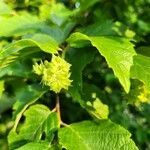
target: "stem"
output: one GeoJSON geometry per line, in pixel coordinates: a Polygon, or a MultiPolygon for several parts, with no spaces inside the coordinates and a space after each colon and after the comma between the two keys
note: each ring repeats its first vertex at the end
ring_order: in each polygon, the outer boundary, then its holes
{"type": "Polygon", "coordinates": [[[61,117],[60,110],[60,106],[59,95],[56,95],[56,108],[58,120],[59,128],[61,124],[61,117]]]}
{"type": "Polygon", "coordinates": [[[68,127],[69,125],[61,121],[61,125],[65,127],[68,127]]]}
{"type": "Polygon", "coordinates": [[[62,56],[61,58],[65,59],[65,55],[67,51],[69,48],[69,46],[67,46],[63,49],[62,56]]]}
{"type": "Polygon", "coordinates": [[[56,112],[56,106],[54,109],[53,108],[51,112],[56,112]]]}

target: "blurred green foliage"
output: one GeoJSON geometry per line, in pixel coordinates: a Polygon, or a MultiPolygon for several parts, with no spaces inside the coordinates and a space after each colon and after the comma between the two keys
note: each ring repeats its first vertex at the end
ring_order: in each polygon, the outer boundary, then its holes
{"type": "MultiPolygon", "coordinates": [[[[17,112],[13,112],[13,110],[19,111],[28,102],[35,102],[37,97],[43,95],[40,99],[40,103],[47,105],[49,107],[54,106],[54,93],[52,92],[45,93],[47,89],[42,89],[35,82],[40,82],[39,78],[31,71],[32,67],[32,62],[51,58],[50,55],[43,52],[39,53],[39,49],[32,44],[26,51],[22,51],[16,46],[18,49],[15,54],[11,47],[11,42],[20,39],[26,39],[31,38],[37,42],[42,40],[33,36],[33,33],[45,34],[43,36],[49,35],[60,44],[62,49],[66,47],[66,43],[65,41],[72,31],[78,31],[90,36],[105,35],[114,35],[123,36],[130,39],[135,45],[135,49],[137,53],[147,56],[150,56],[150,7],[150,0],[113,0],[111,1],[105,0],[41,0],[0,0],[0,50],[9,44],[8,48],[14,54],[12,58],[5,57],[5,52],[3,56],[4,58],[0,65],[3,66],[15,59],[15,63],[11,64],[6,68],[2,68],[0,74],[1,79],[0,82],[0,150],[7,150],[8,148],[7,136],[13,125],[12,116],[15,117],[17,112]],[[20,100],[25,97],[26,103],[20,100]],[[34,55],[34,60],[30,61],[33,55],[34,55]],[[18,99],[19,103],[15,103],[18,99]],[[32,54],[31,50],[35,52],[32,54]],[[33,97],[32,92],[35,94],[33,97]]],[[[98,55],[98,52],[92,47],[86,47],[87,53],[85,57],[85,65],[84,63],[74,68],[79,67],[80,71],[83,72],[82,76],[77,72],[76,80],[84,80],[82,98],[88,99],[91,95],[88,93],[96,93],[96,98],[108,105],[109,109],[109,116],[112,121],[121,125],[127,129],[133,134],[132,138],[140,150],[150,150],[150,98],[149,93],[145,92],[143,83],[135,80],[131,80],[131,90],[129,94],[125,93],[118,80],[114,75],[112,69],[109,68],[104,58],[98,55]],[[147,99],[146,103],[140,103],[138,97],[141,91],[147,99]],[[94,53],[88,55],[88,49],[92,49],[94,53]],[[140,89],[135,87],[141,87],[140,89]]],[[[60,95],[62,108],[62,120],[67,123],[77,122],[92,117],[80,105],[76,102],[72,101],[70,95],[62,92],[60,95]]],[[[106,117],[108,115],[94,110],[94,111],[89,107],[88,111],[97,116],[97,112],[106,117]]],[[[73,51],[75,50],[67,47],[65,58],[69,60],[70,55],[68,51],[73,51]]],[[[78,55],[83,54],[79,47],[80,54],[75,54],[76,59],[82,59],[78,55]]],[[[84,42],[85,48],[89,43],[84,42]]],[[[76,64],[78,60],[71,63],[76,64]]],[[[52,46],[57,47],[54,43],[52,46]]],[[[78,83],[76,86],[78,89],[78,83]]]]}

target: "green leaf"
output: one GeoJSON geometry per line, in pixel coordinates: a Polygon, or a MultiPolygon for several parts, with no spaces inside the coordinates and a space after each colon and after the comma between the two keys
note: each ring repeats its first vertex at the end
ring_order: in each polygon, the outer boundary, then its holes
{"type": "Polygon", "coordinates": [[[16,149],[17,150],[31,150],[29,149],[36,150],[54,150],[52,149],[51,148],[51,147],[49,143],[47,142],[40,142],[42,143],[34,142],[30,142],[32,143],[25,144],[25,145],[21,147],[16,149]]]}
{"type": "MultiPolygon", "coordinates": [[[[63,23],[63,24],[62,28],[56,25],[50,26],[45,22],[41,20],[35,16],[25,13],[20,15],[17,14],[13,16],[8,17],[2,16],[0,16],[0,37],[8,37],[21,36],[36,33],[46,34],[50,36],[56,40],[59,44],[63,42],[64,42],[70,31],[74,26],[75,23],[73,23],[70,21],[63,23]],[[67,24],[72,28],[66,32],[65,26],[63,26],[67,24]]],[[[61,13],[62,15],[62,12],[61,13]]]]}
{"type": "MultiPolygon", "coordinates": [[[[2,50],[0,53],[0,66],[1,68],[6,66],[13,61],[19,56],[20,51],[25,49],[27,47],[38,47],[43,51],[49,53],[57,53],[58,49],[59,49],[58,44],[54,39],[47,35],[43,34],[34,34],[34,35],[25,39],[20,40],[13,43],[9,45],[3,49],[2,50]]],[[[36,50],[35,52],[37,52],[36,50]]],[[[27,52],[27,49],[26,50],[27,52]]]]}
{"type": "Polygon", "coordinates": [[[76,6],[78,9],[78,11],[82,12],[87,10],[87,9],[91,7],[99,1],[100,0],[76,0],[76,6]]]}
{"type": "Polygon", "coordinates": [[[72,14],[73,14],[72,11],[71,11],[64,6],[63,4],[59,3],[57,4],[52,5],[52,7],[50,11],[50,15],[51,21],[59,26],[60,26],[65,23],[72,14]]]}
{"type": "Polygon", "coordinates": [[[37,33],[36,34],[30,35],[31,36],[25,38],[24,40],[31,40],[34,44],[35,42],[35,45],[39,47],[39,48],[45,52],[50,53],[57,53],[58,49],[59,49],[58,44],[52,37],[45,34],[37,33]]]}
{"type": "Polygon", "coordinates": [[[11,8],[9,6],[2,1],[4,0],[1,0],[0,3],[0,15],[10,15],[12,12],[11,8]]]}
{"type": "Polygon", "coordinates": [[[34,75],[32,71],[31,72],[32,68],[32,67],[30,63],[30,60],[25,60],[27,61],[21,60],[20,61],[18,60],[16,61],[15,61],[9,65],[5,67],[0,69],[0,78],[4,77],[5,76],[11,76],[24,77],[26,78],[31,76],[34,75]]]}
{"type": "Polygon", "coordinates": [[[85,100],[86,98],[86,101],[91,101],[92,98],[96,98],[97,97],[100,99],[105,99],[103,100],[107,99],[107,97],[104,92],[104,91],[100,89],[100,88],[95,85],[90,83],[85,83],[84,81],[83,87],[83,91],[82,95],[85,100]]]}
{"type": "Polygon", "coordinates": [[[94,99],[96,100],[91,101],[87,101],[86,106],[87,107],[85,107],[90,114],[98,119],[107,119],[109,114],[109,109],[107,105],[102,103],[100,99],[98,98],[94,99]]]}
{"type": "Polygon", "coordinates": [[[93,118],[100,119],[107,119],[109,114],[109,109],[107,105],[103,103],[105,98],[105,96],[102,90],[96,86],[92,84],[90,84],[84,83],[83,85],[82,100],[84,100],[85,104],[84,103],[84,107],[89,113],[93,118]],[[103,102],[101,101],[102,99],[103,101],[103,102]]]}
{"type": "Polygon", "coordinates": [[[29,149],[36,150],[60,150],[57,146],[53,145],[55,146],[51,146],[48,142],[33,142],[26,144],[23,146],[15,150],[31,150],[29,149]]]}
{"type": "Polygon", "coordinates": [[[45,136],[49,138],[47,139],[50,143],[51,138],[53,138],[53,135],[50,133],[54,131],[58,128],[58,121],[57,114],[50,111],[48,107],[47,107],[43,105],[37,104],[32,106],[24,113],[24,115],[26,118],[25,122],[20,128],[19,133],[16,133],[15,129],[14,131],[14,127],[10,132],[8,138],[10,145],[11,149],[13,149],[25,144],[28,142],[33,142],[31,141],[40,142],[41,139],[44,132],[45,134],[45,136]],[[52,137],[49,137],[49,133],[52,136],[52,137]],[[25,142],[22,142],[23,141],[25,142]]]}
{"type": "Polygon", "coordinates": [[[19,88],[17,91],[16,89],[15,98],[17,100],[15,104],[14,105],[14,110],[15,110],[13,114],[14,118],[16,118],[15,125],[14,124],[14,129],[16,129],[20,119],[22,116],[22,115],[27,108],[32,104],[36,102],[45,92],[47,92],[48,89],[46,88],[41,87],[43,86],[36,84],[32,84],[34,85],[23,86],[25,87],[19,88]]]}
{"type": "Polygon", "coordinates": [[[119,80],[122,85],[127,93],[129,92],[130,86],[130,67],[132,66],[133,62],[133,56],[136,54],[134,50],[133,45],[134,44],[130,43],[129,39],[113,36],[98,36],[92,37],[76,32],[78,33],[73,33],[68,40],[68,41],[72,47],[78,47],[86,41],[90,41],[93,46],[97,48],[101,55],[104,56],[108,64],[108,66],[112,68],[114,72],[114,73],[119,80]]]}
{"type": "Polygon", "coordinates": [[[29,29],[31,33],[32,30],[30,29],[31,27],[32,26],[37,23],[37,24],[40,23],[40,22],[37,17],[33,16],[29,14],[25,14],[23,15],[16,15],[8,17],[0,16],[0,37],[4,36],[7,37],[17,35],[22,35],[22,33],[26,33],[24,31],[28,30],[29,32],[29,29]]]}
{"type": "Polygon", "coordinates": [[[114,150],[138,150],[138,149],[132,140],[130,139],[131,135],[127,130],[120,126],[111,122],[112,121],[106,120],[102,120],[104,121],[100,121],[97,123],[90,121],[86,121],[79,123],[75,123],[66,127],[60,129],[58,133],[60,145],[68,150],[114,150]]]}
{"type": "Polygon", "coordinates": [[[103,35],[101,36],[110,35],[108,36],[112,35],[116,35],[115,30],[114,32],[113,28],[115,25],[111,20],[107,20],[103,22],[98,23],[100,22],[87,26],[88,27],[83,26],[85,27],[79,29],[79,33],[80,32],[89,36],[99,36],[103,35]]]}
{"type": "Polygon", "coordinates": [[[12,106],[15,102],[15,101],[14,97],[9,97],[8,95],[4,94],[3,93],[0,97],[0,114],[5,111],[11,108],[12,106]]]}
{"type": "Polygon", "coordinates": [[[5,89],[4,85],[5,81],[4,80],[0,80],[0,97],[1,97],[5,89]]]}
{"type": "Polygon", "coordinates": [[[134,56],[134,64],[131,68],[131,78],[140,80],[141,81],[145,84],[147,90],[150,91],[150,57],[149,57],[142,55],[138,54],[137,56],[134,56]]]}
{"type": "MultiPolygon", "coordinates": [[[[63,24],[62,28],[56,25],[50,26],[45,22],[41,20],[35,16],[25,13],[21,15],[19,15],[17,14],[13,16],[8,17],[2,16],[0,16],[0,37],[22,36],[24,35],[36,33],[46,34],[50,36],[55,39],[58,43],[62,43],[68,35],[70,31],[71,30],[66,31],[68,32],[66,33],[64,24],[66,24],[70,26],[72,26],[71,29],[74,27],[74,23],[68,21],[67,24],[64,19],[66,19],[66,16],[64,16],[65,18],[62,18],[61,24],[62,22],[63,24]]],[[[57,13],[58,17],[62,17],[61,16],[61,15],[59,16],[57,13]]],[[[62,15],[62,12],[61,13],[62,15]]]]}
{"type": "Polygon", "coordinates": [[[69,49],[66,54],[66,60],[72,65],[71,68],[71,80],[72,80],[74,81],[70,84],[73,86],[70,86],[69,91],[69,92],[74,99],[75,100],[80,101],[81,97],[80,94],[82,91],[82,72],[86,65],[90,63],[94,58],[95,52],[93,49],[86,48],[84,49],[69,49]]]}
{"type": "Polygon", "coordinates": [[[138,47],[136,51],[138,54],[150,57],[150,46],[142,46],[138,47]]]}

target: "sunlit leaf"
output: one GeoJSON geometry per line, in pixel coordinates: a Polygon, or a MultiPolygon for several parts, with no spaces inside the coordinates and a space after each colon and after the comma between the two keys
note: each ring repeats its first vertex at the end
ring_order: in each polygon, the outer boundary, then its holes
{"type": "MultiPolygon", "coordinates": [[[[14,61],[18,56],[19,58],[20,51],[21,51],[28,47],[38,47],[43,51],[49,53],[57,53],[58,49],[59,49],[58,44],[54,39],[47,35],[43,34],[36,34],[32,35],[32,36],[25,39],[20,40],[13,43],[12,43],[6,47],[2,49],[2,51],[0,53],[0,67],[2,68],[6,66],[10,63],[14,61]]],[[[37,52],[36,50],[35,52],[37,52]]],[[[27,49],[26,50],[27,52],[27,49]]]]}
{"type": "Polygon", "coordinates": [[[143,82],[145,85],[148,91],[150,91],[150,57],[144,56],[139,54],[136,56],[134,56],[134,64],[131,68],[131,78],[137,79],[143,82]]]}
{"type": "Polygon", "coordinates": [[[111,150],[109,149],[118,150],[138,150],[138,149],[132,140],[130,139],[131,135],[127,130],[120,126],[111,122],[112,121],[106,120],[102,120],[104,121],[100,121],[97,123],[90,121],[86,121],[69,125],[66,127],[60,129],[59,132],[59,140],[61,145],[68,150],[111,150]]]}
{"type": "Polygon", "coordinates": [[[133,57],[135,54],[135,52],[133,48],[133,44],[131,43],[130,43],[129,39],[113,36],[98,36],[92,37],[76,32],[78,33],[74,33],[69,37],[68,41],[72,47],[78,47],[86,41],[90,41],[93,46],[97,48],[101,55],[104,56],[108,64],[108,66],[112,68],[114,72],[114,73],[118,78],[120,82],[128,94],[130,87],[130,67],[132,66],[133,62],[133,57]]]}

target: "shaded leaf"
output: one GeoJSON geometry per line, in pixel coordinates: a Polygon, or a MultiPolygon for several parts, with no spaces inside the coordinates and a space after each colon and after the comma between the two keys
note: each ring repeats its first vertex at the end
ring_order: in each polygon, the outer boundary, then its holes
{"type": "Polygon", "coordinates": [[[21,86],[18,90],[17,88],[15,92],[15,97],[17,101],[16,105],[14,107],[15,110],[18,110],[18,108],[22,109],[22,107],[25,107],[23,106],[31,102],[34,102],[40,98],[40,97],[49,89],[41,86],[43,85],[35,84],[31,84],[33,85],[29,85],[22,87],[21,86]]]}
{"type": "Polygon", "coordinates": [[[79,10],[77,11],[81,12],[85,11],[89,8],[91,7],[99,1],[101,0],[91,0],[93,1],[89,0],[76,0],[76,5],[79,10]]]}
{"type": "Polygon", "coordinates": [[[136,51],[138,54],[150,57],[150,46],[140,46],[142,47],[138,47],[136,51]]]}
{"type": "Polygon", "coordinates": [[[14,118],[16,118],[15,124],[14,128],[16,129],[20,119],[22,116],[22,115],[27,108],[32,104],[38,100],[45,92],[47,92],[48,89],[46,88],[41,87],[43,86],[36,84],[32,84],[34,85],[29,85],[25,87],[20,88],[17,90],[16,91],[15,96],[16,94],[15,99],[17,100],[15,104],[14,105],[14,110],[15,110],[13,114],[14,118]]]}
{"type": "Polygon", "coordinates": [[[98,36],[103,35],[101,36],[108,35],[116,35],[115,31],[113,30],[114,24],[111,20],[109,20],[102,22],[93,24],[86,27],[84,27],[80,29],[79,28],[79,32],[80,32],[89,36],[98,36]]]}
{"type": "Polygon", "coordinates": [[[11,149],[17,148],[29,142],[35,141],[36,142],[40,142],[41,138],[42,138],[42,134],[45,133],[46,137],[50,134],[53,137],[47,137],[50,139],[46,139],[50,142],[49,140],[54,137],[53,136],[53,135],[49,133],[55,131],[58,127],[58,121],[57,114],[55,113],[53,113],[48,109],[49,108],[43,105],[37,104],[32,106],[24,113],[24,115],[26,118],[25,122],[21,127],[18,134],[16,132],[14,128],[10,131],[8,138],[10,145],[11,149]],[[23,143],[21,142],[24,141],[23,143]]]}
{"type": "Polygon", "coordinates": [[[12,106],[15,102],[15,98],[13,97],[9,97],[5,94],[2,94],[0,97],[0,114],[5,111],[11,108],[12,106]]]}
{"type": "Polygon", "coordinates": [[[9,65],[5,67],[0,69],[0,78],[6,76],[11,76],[24,77],[28,77],[34,74],[33,73],[31,70],[32,70],[31,64],[30,66],[29,64],[30,61],[29,60],[25,61],[20,61],[22,60],[18,61],[17,60],[15,61],[9,65]]]}
{"type": "Polygon", "coordinates": [[[102,99],[105,102],[104,100],[105,98],[104,92],[103,94],[102,90],[96,86],[92,84],[90,84],[84,83],[83,85],[82,100],[84,100],[84,107],[89,113],[93,118],[100,119],[104,119],[108,118],[109,113],[109,109],[108,106],[101,101],[102,99]]]}
{"type": "Polygon", "coordinates": [[[71,68],[71,80],[73,80],[73,81],[69,89],[69,93],[71,94],[74,99],[75,100],[79,101],[81,98],[80,93],[81,95],[82,89],[82,72],[86,65],[90,63],[94,58],[95,53],[94,49],[86,48],[84,49],[69,49],[66,54],[66,60],[72,65],[71,68]]]}

